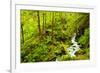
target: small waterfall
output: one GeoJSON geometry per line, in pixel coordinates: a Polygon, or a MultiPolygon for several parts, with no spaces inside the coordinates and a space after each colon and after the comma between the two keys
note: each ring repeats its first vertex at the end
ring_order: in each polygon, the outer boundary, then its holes
{"type": "Polygon", "coordinates": [[[72,57],[75,56],[75,52],[79,50],[79,48],[80,48],[78,44],[75,40],[76,35],[75,34],[71,41],[72,43],[72,45],[68,48],[67,49],[69,53],[72,57]]]}
{"type": "MultiPolygon", "coordinates": [[[[72,38],[71,43],[72,41],[72,45],[68,48],[66,49],[69,53],[71,56],[71,57],[75,57],[76,56],[75,53],[77,51],[81,48],[80,47],[76,41],[75,40],[76,36],[75,34],[72,38]]],[[[58,61],[57,57],[56,60],[57,61],[58,61]]]]}

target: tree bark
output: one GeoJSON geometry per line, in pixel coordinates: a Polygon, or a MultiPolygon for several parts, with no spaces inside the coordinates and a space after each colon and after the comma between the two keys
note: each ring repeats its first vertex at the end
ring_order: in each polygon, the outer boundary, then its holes
{"type": "Polygon", "coordinates": [[[44,30],[46,30],[46,26],[45,28],[46,22],[46,11],[45,13],[45,17],[44,15],[45,19],[44,26],[44,30]]]}
{"type": "Polygon", "coordinates": [[[44,12],[43,15],[43,20],[42,31],[43,37],[45,32],[44,29],[44,25],[45,27],[44,22],[45,22],[44,17],[44,12]]]}
{"type": "Polygon", "coordinates": [[[37,12],[38,22],[38,26],[39,36],[41,36],[41,31],[40,20],[40,15],[38,10],[37,12]]]}
{"type": "Polygon", "coordinates": [[[54,27],[53,29],[54,25],[54,12],[52,12],[52,36],[51,34],[52,38],[52,42],[53,40],[53,35],[54,27]]]}
{"type": "Polygon", "coordinates": [[[21,28],[22,38],[22,42],[24,45],[24,37],[23,28],[23,24],[21,24],[21,28]]]}

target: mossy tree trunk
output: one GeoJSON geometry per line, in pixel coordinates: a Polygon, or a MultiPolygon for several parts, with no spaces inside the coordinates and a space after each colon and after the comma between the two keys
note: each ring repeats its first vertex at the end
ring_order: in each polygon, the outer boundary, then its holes
{"type": "Polygon", "coordinates": [[[39,35],[41,38],[41,31],[40,20],[40,15],[38,10],[37,12],[38,22],[38,27],[39,35]]]}
{"type": "Polygon", "coordinates": [[[21,28],[22,40],[23,45],[24,43],[24,35],[23,28],[23,24],[21,24],[21,28]]]}

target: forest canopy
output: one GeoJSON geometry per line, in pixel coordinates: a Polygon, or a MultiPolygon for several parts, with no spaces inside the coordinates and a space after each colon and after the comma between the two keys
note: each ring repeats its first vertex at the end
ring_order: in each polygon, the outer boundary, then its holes
{"type": "Polygon", "coordinates": [[[57,61],[62,61],[79,60],[86,60],[90,59],[90,47],[89,40],[90,36],[89,19],[89,13],[79,12],[66,12],[54,11],[50,11],[32,10],[20,10],[20,39],[21,61],[22,63],[33,62],[40,62],[57,61]]]}

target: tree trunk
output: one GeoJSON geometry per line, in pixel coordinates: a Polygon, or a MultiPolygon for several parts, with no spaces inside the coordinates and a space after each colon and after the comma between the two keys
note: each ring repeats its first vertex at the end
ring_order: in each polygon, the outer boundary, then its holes
{"type": "Polygon", "coordinates": [[[46,22],[46,11],[45,14],[45,19],[44,26],[44,30],[46,30],[46,26],[45,28],[46,22]]]}
{"type": "Polygon", "coordinates": [[[54,27],[53,29],[54,25],[54,12],[52,12],[52,36],[51,34],[52,38],[52,42],[53,41],[53,37],[54,33],[53,35],[54,27]]]}
{"type": "Polygon", "coordinates": [[[44,22],[44,12],[43,15],[43,20],[42,31],[42,32],[43,37],[45,32],[44,29],[44,25],[45,27],[44,22]]]}
{"type": "Polygon", "coordinates": [[[38,10],[37,12],[38,22],[38,26],[39,36],[41,36],[41,32],[40,21],[40,15],[38,10]]]}
{"type": "Polygon", "coordinates": [[[23,28],[23,24],[21,24],[21,28],[22,38],[22,44],[24,44],[24,37],[23,28]]]}

